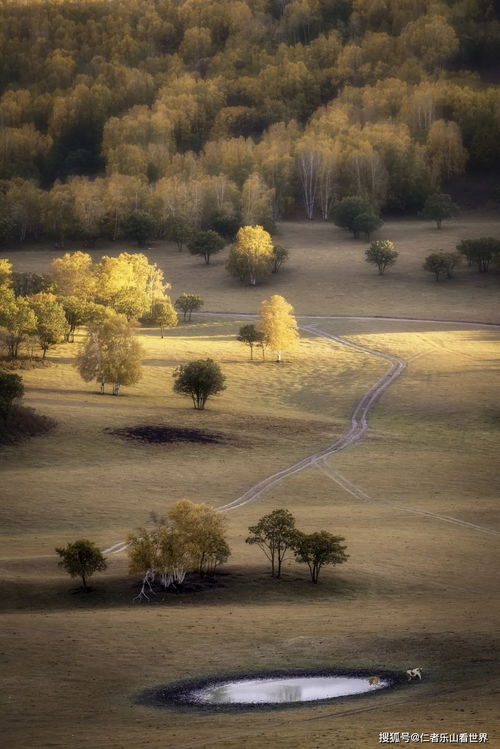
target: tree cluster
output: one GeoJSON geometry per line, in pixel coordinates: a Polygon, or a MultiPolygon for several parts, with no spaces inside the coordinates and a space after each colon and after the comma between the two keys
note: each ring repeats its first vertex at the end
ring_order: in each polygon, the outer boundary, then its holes
{"type": "Polygon", "coordinates": [[[42,276],[29,273],[13,273],[10,262],[0,258],[0,339],[9,357],[17,359],[23,346],[32,357],[36,343],[42,348],[44,358],[48,349],[65,340],[72,343],[76,331],[82,324],[88,327],[87,337],[78,354],[76,364],[84,381],[96,380],[104,391],[105,382],[113,383],[113,393],[118,394],[120,386],[136,383],[140,377],[141,347],[134,337],[134,321],[138,318],[159,326],[162,337],[164,328],[177,325],[177,315],[169,298],[165,293],[169,286],[164,280],[163,273],[142,254],[122,253],[115,257],[105,256],[96,264],[87,252],[66,253],[53,261],[49,273],[42,276]]]}
{"type": "Polygon", "coordinates": [[[226,538],[226,520],[224,516],[205,504],[198,504],[185,499],[176,503],[166,518],[153,517],[155,523],[153,529],[139,528],[129,534],[128,538],[129,574],[142,574],[142,586],[138,598],[149,600],[149,595],[155,593],[153,585],[158,578],[164,590],[171,586],[177,587],[183,584],[187,573],[193,571],[202,576],[212,576],[220,564],[225,563],[231,554],[226,538]]]}
{"type": "Polygon", "coordinates": [[[344,538],[330,533],[324,530],[307,534],[297,530],[294,516],[287,509],[277,509],[261,518],[256,525],[249,527],[249,534],[245,543],[258,546],[270,562],[272,577],[281,578],[283,562],[288,554],[293,553],[297,562],[307,564],[313,583],[317,584],[320,572],[324,566],[341,564],[347,561],[346,546],[342,545],[344,538]]]}

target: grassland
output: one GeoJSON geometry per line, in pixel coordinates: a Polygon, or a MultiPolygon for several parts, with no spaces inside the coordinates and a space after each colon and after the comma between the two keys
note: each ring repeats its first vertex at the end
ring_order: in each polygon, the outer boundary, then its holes
{"type": "MultiPolygon", "coordinates": [[[[369,437],[318,467],[293,476],[256,501],[227,514],[232,555],[219,588],[150,605],[133,604],[134,579],[127,577],[124,555],[113,556],[92,597],[72,595],[53,555],[53,546],[86,534],[104,546],[120,540],[128,529],[145,521],[151,508],[162,512],[183,496],[217,505],[233,499],[262,478],[333,441],[346,428],[354,403],[385,370],[382,362],[305,334],[285,366],[249,361],[246,349],[234,340],[241,318],[200,318],[169,332],[163,341],[156,330],[139,331],[147,351],[144,380],[118,398],[99,395],[81,381],[72,366],[75,345],[58,346],[45,368],[24,372],[28,403],[59,421],[54,433],[2,451],[1,647],[3,736],[8,747],[257,747],[377,747],[379,731],[489,732],[489,746],[499,746],[498,536],[477,529],[500,531],[498,504],[498,407],[500,330],[449,324],[349,320],[321,321],[320,328],[405,358],[409,367],[371,412],[369,437]],[[268,668],[335,667],[402,668],[422,666],[425,681],[406,690],[356,701],[276,712],[209,715],[159,711],[133,705],[134,694],[145,687],[186,677],[268,668]],[[346,536],[351,560],[335,571],[325,570],[319,586],[310,585],[305,570],[289,561],[283,582],[272,581],[257,550],[244,544],[247,526],[275,507],[290,507],[303,529],[326,528],[346,536]],[[200,414],[171,390],[172,371],[179,362],[208,355],[222,363],[229,387],[200,414]],[[147,423],[198,426],[234,437],[234,445],[144,445],[118,439],[103,430],[147,423]],[[339,487],[338,473],[365,491],[362,501],[339,487]]],[[[445,249],[461,236],[498,234],[500,223],[493,218],[453,225],[439,233],[426,225],[403,221],[386,227],[387,237],[408,242],[395,269],[381,280],[363,260],[363,246],[322,224],[285,224],[281,241],[294,249],[289,267],[264,287],[243,289],[225,276],[222,257],[210,268],[168,246],[154,248],[176,293],[186,290],[203,294],[208,308],[224,311],[255,311],[262,296],[282,292],[302,314],[391,315],[494,321],[499,276],[481,277],[464,268],[451,283],[438,285],[418,268],[437,237],[445,249]]],[[[11,254],[18,269],[44,270],[50,252],[11,254]]]]}

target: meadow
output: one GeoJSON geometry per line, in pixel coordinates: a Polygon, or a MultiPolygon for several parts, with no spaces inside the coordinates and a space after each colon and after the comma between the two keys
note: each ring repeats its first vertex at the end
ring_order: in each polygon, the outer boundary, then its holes
{"type": "MultiPolygon", "coordinates": [[[[392,239],[400,253],[397,265],[382,278],[364,260],[365,242],[355,241],[328,223],[283,222],[278,240],[292,251],[289,265],[256,289],[240,286],[224,272],[225,251],[208,266],[169,245],[156,244],[146,254],[164,269],[175,299],[183,290],[202,294],[206,310],[234,315],[195,316],[160,338],[158,329],[137,330],[146,351],[144,380],[116,399],[81,381],[72,363],[78,340],[47,353],[47,366],[23,372],[27,404],[58,420],[57,428],[48,435],[1,449],[2,512],[1,583],[3,736],[7,747],[251,747],[339,747],[353,749],[379,746],[379,731],[490,733],[489,747],[500,746],[498,598],[498,405],[500,328],[432,320],[498,322],[498,276],[460,267],[454,279],[438,284],[420,268],[426,254],[437,249],[451,250],[462,237],[499,236],[499,215],[470,215],[437,229],[421,221],[388,221],[379,237],[392,239]],[[57,566],[53,547],[86,535],[104,548],[123,539],[128,530],[147,521],[150,510],[164,512],[182,497],[216,506],[229,502],[260,480],[331,443],[348,428],[353,405],[385,370],[384,362],[303,332],[299,349],[286,356],[284,365],[248,359],[248,350],[235,339],[245,313],[256,312],[261,299],[273,293],[283,294],[300,315],[340,315],[343,319],[314,319],[320,329],[402,357],[409,366],[369,414],[369,434],[362,442],[283,482],[255,501],[226,514],[232,555],[215,588],[150,604],[133,603],[138,580],[128,576],[126,555],[109,555],[109,570],[95,578],[90,596],[71,595],[72,583],[57,566]],[[288,710],[218,714],[156,710],[133,704],[135,695],[143,688],[191,677],[261,669],[337,667],[398,669],[421,666],[425,680],[400,691],[288,710]],[[259,550],[244,543],[248,526],[276,507],[290,508],[305,531],[323,528],[346,537],[350,559],[344,566],[323,572],[318,586],[311,585],[306,569],[288,560],[283,581],[272,580],[259,550]],[[199,413],[172,391],[172,374],[178,363],[209,356],[222,364],[228,387],[199,413]],[[224,445],[155,445],[125,441],[104,430],[143,424],[193,426],[222,433],[228,438],[224,445]],[[348,316],[416,317],[430,322],[352,319],[348,316]],[[347,479],[356,491],[350,493],[338,484],[347,479]]],[[[45,271],[56,250],[33,249],[5,251],[17,270],[45,271]]],[[[98,246],[95,256],[131,248],[98,246]]]]}

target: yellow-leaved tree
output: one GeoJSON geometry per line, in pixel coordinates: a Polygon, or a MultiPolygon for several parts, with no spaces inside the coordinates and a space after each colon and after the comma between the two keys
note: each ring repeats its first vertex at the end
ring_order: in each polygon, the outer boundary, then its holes
{"type": "Polygon", "coordinates": [[[270,235],[261,225],[241,227],[236,237],[236,242],[231,248],[226,267],[229,273],[240,278],[240,280],[254,286],[258,279],[271,272],[272,265],[273,245],[270,235]]]}
{"type": "Polygon", "coordinates": [[[268,346],[277,351],[277,362],[282,362],[282,350],[289,350],[298,347],[299,337],[297,327],[297,323],[293,313],[293,307],[281,295],[274,295],[269,298],[261,302],[259,329],[263,336],[264,345],[268,346]]]}

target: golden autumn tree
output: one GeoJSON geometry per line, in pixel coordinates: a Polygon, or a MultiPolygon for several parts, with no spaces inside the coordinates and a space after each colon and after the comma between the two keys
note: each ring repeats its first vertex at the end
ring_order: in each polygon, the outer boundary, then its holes
{"type": "Polygon", "coordinates": [[[261,302],[259,329],[263,336],[263,340],[265,345],[277,351],[277,362],[282,362],[282,350],[290,350],[298,347],[299,337],[296,320],[293,311],[293,307],[281,295],[274,295],[269,298],[261,302]]]}
{"type": "Polygon", "coordinates": [[[92,259],[88,253],[78,251],[73,253],[66,253],[61,257],[53,260],[50,267],[50,275],[54,285],[56,293],[60,296],[71,296],[85,299],[89,299],[94,296],[96,288],[96,279],[92,259]]]}
{"type": "Polygon", "coordinates": [[[238,232],[235,243],[231,248],[229,258],[226,265],[228,272],[232,275],[239,277],[242,281],[254,286],[259,279],[271,272],[271,267],[273,251],[273,245],[270,234],[260,226],[244,226],[238,232]]]}

